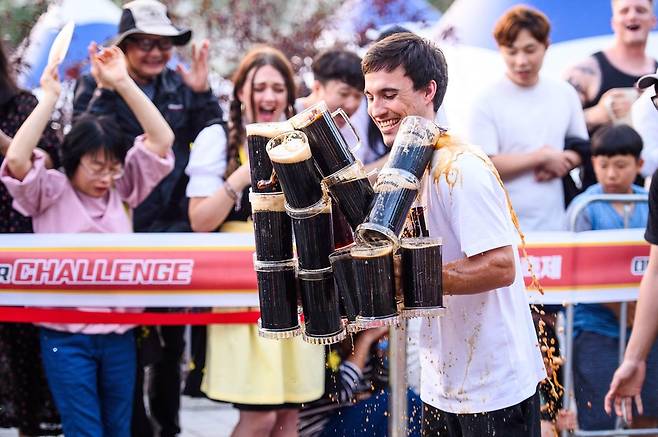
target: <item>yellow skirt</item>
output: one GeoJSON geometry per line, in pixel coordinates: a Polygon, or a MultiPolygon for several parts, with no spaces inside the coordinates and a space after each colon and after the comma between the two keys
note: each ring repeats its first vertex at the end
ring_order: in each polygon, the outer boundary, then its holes
{"type": "Polygon", "coordinates": [[[226,325],[209,325],[205,372],[201,389],[212,399],[250,405],[277,405],[285,403],[298,403],[309,402],[320,398],[324,391],[325,360],[323,347],[306,343],[299,337],[283,340],[264,339],[258,336],[256,324],[248,324],[226,325]]]}

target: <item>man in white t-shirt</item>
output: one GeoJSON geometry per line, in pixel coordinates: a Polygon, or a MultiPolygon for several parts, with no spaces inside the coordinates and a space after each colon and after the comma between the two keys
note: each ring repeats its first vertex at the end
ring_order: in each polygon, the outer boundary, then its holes
{"type": "Polygon", "coordinates": [[[469,143],[479,145],[490,156],[509,192],[523,231],[564,229],[565,212],[564,193],[562,178],[572,169],[581,164],[581,158],[576,152],[564,149],[566,137],[588,138],[585,120],[577,93],[566,81],[543,77],[539,74],[548,44],[550,24],[541,12],[524,6],[510,8],[498,21],[494,29],[494,35],[507,68],[506,74],[484,91],[473,106],[467,121],[466,135],[469,143]]]}
{"type": "MultiPolygon", "coordinates": [[[[423,434],[455,437],[522,436],[540,437],[538,383],[546,376],[529,308],[516,246],[517,237],[504,192],[486,158],[466,152],[453,155],[451,178],[444,177],[435,165],[425,185],[430,235],[443,238],[443,281],[446,311],[445,316],[423,321],[420,335],[421,355],[421,397],[423,401],[423,434]]],[[[362,63],[369,114],[381,131],[386,145],[391,147],[403,117],[414,115],[433,120],[445,94],[447,82],[447,66],[442,52],[431,43],[413,34],[398,34],[390,36],[375,44],[368,50],[362,63]]],[[[435,153],[435,162],[455,150],[445,148],[435,153]]]]}

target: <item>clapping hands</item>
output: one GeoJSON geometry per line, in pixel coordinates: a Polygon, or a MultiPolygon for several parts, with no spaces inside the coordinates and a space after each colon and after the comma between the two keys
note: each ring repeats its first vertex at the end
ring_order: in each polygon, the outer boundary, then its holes
{"type": "Polygon", "coordinates": [[[200,47],[197,47],[196,43],[192,43],[192,62],[191,69],[188,69],[180,63],[177,67],[177,71],[181,76],[185,84],[195,92],[203,92],[209,89],[208,78],[209,69],[208,65],[209,47],[209,42],[207,39],[202,41],[200,47]]]}

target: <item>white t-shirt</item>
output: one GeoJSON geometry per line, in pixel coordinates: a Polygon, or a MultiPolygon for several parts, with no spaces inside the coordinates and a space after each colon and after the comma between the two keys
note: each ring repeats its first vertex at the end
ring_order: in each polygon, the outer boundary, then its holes
{"type": "MultiPolygon", "coordinates": [[[[479,145],[489,155],[532,152],[545,145],[549,145],[560,151],[564,149],[564,143],[567,136],[588,138],[584,115],[576,92],[567,82],[543,77],[532,87],[520,87],[505,76],[489,87],[475,102],[467,120],[465,135],[469,143],[479,145]]],[[[565,214],[563,184],[559,177],[547,182],[536,182],[533,170],[505,182],[523,230],[564,230],[565,214]]]]}
{"type": "Polygon", "coordinates": [[[631,112],[633,125],[634,129],[641,135],[643,142],[642,158],[644,159],[644,164],[641,171],[642,175],[649,178],[658,168],[658,111],[654,106],[650,98],[656,94],[652,86],[648,90],[644,91],[640,97],[633,103],[631,112]]]}
{"type": "Polygon", "coordinates": [[[209,197],[221,187],[224,182],[223,177],[226,171],[227,165],[227,157],[226,155],[227,141],[225,133],[222,127],[218,124],[214,124],[203,129],[194,140],[194,144],[191,150],[189,161],[187,166],[184,172],[189,176],[189,180],[186,190],[186,197],[209,197]]]}
{"type": "Polygon", "coordinates": [[[424,402],[444,411],[461,414],[470,414],[492,411],[518,404],[534,394],[538,384],[546,375],[529,307],[516,245],[517,237],[508,209],[504,193],[496,178],[480,159],[471,155],[462,155],[452,167],[460,169],[456,185],[451,190],[443,177],[438,182],[426,181],[424,191],[430,235],[443,238],[443,264],[501,247],[513,245],[516,267],[516,278],[511,286],[473,295],[444,297],[444,304],[447,309],[444,316],[423,321],[420,340],[421,352],[421,397],[424,402]]]}

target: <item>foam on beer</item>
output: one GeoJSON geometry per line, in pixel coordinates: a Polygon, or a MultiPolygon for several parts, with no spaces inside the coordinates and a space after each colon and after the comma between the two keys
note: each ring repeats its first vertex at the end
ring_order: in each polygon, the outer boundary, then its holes
{"type": "Polygon", "coordinates": [[[288,137],[281,144],[268,150],[268,155],[272,161],[283,164],[292,164],[305,161],[312,157],[310,148],[308,144],[297,137],[288,137]]]}
{"type": "Polygon", "coordinates": [[[267,138],[273,138],[281,134],[294,130],[294,129],[290,121],[285,121],[281,122],[259,123],[248,124],[246,127],[246,132],[247,136],[251,136],[255,135],[267,138]]]}
{"type": "Polygon", "coordinates": [[[393,251],[393,244],[387,242],[383,242],[375,245],[371,245],[365,246],[357,245],[352,248],[350,252],[353,258],[361,259],[368,258],[376,258],[388,255],[393,251]]]}
{"type": "Polygon", "coordinates": [[[404,238],[400,240],[400,246],[404,248],[417,249],[442,245],[442,239],[437,237],[436,238],[420,237],[414,238],[404,238]]]}
{"type": "Polygon", "coordinates": [[[249,199],[251,206],[253,212],[265,211],[278,212],[285,212],[285,199],[283,193],[252,193],[249,194],[249,199]]]}

